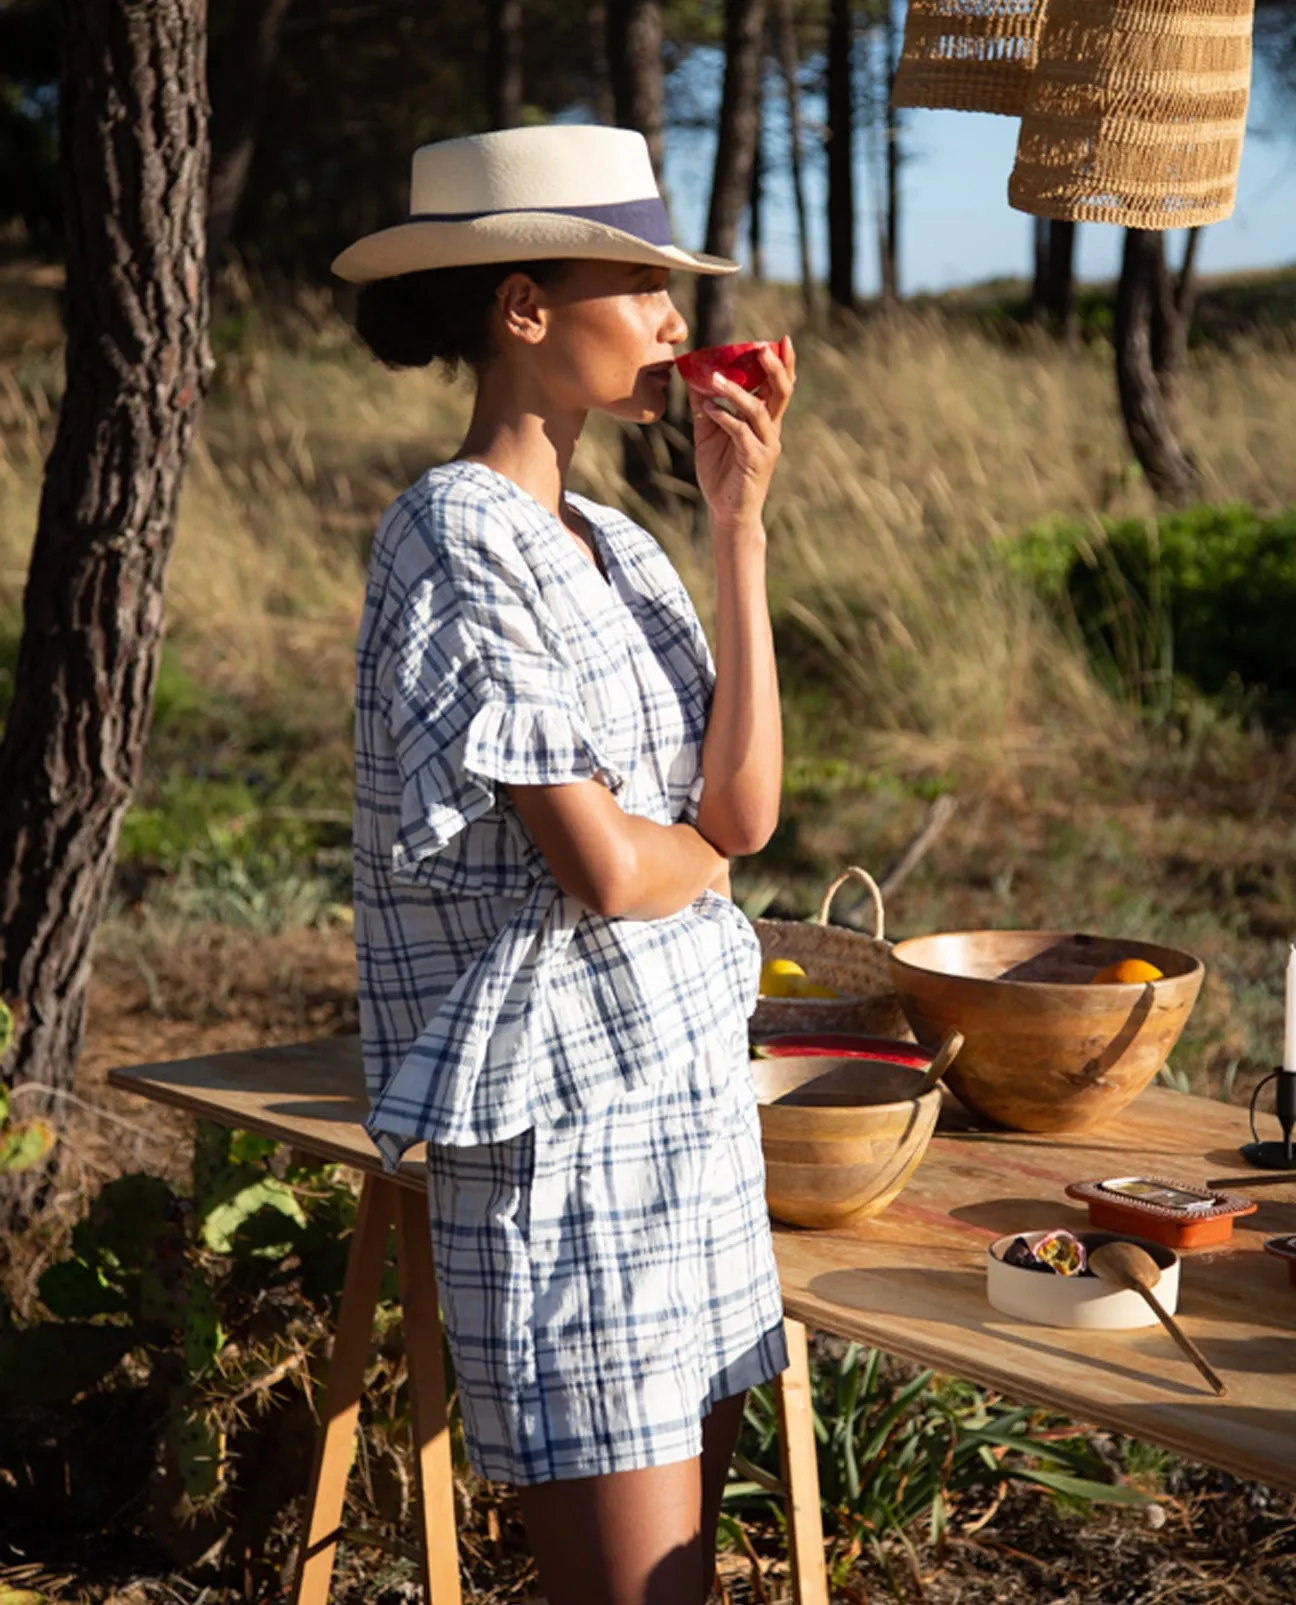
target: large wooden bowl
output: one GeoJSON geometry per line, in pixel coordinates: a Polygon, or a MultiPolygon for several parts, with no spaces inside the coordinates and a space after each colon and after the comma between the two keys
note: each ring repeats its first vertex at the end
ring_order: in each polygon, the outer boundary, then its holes
{"type": "Polygon", "coordinates": [[[1114,1116],[1145,1088],[1164,1065],[1194,1005],[1204,977],[1203,963],[1189,953],[1152,943],[1057,932],[977,931],[939,934],[902,941],[891,953],[892,980],[918,1041],[934,1047],[952,1028],[964,1033],[965,1044],[945,1080],[973,1114],[1013,1129],[1038,1132],[1084,1130],[1114,1116]],[[1145,959],[1163,972],[1163,979],[1141,984],[1092,984],[1095,973],[1122,957],[1145,959]]]}
{"type": "Polygon", "coordinates": [[[793,1225],[818,1228],[852,1225],[881,1213],[901,1189],[923,1155],[935,1125],[940,1106],[940,1088],[923,1091],[925,1075],[919,1066],[930,1056],[908,1044],[896,1044],[913,1056],[910,1065],[859,1058],[803,1057],[757,1059],[751,1064],[758,1094],[769,1210],[778,1219],[793,1225]]]}

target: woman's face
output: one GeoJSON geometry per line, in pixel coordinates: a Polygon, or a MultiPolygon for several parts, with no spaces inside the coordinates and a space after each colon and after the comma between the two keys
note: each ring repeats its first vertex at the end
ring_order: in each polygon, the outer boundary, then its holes
{"type": "Polygon", "coordinates": [[[541,287],[518,274],[501,286],[500,309],[508,332],[521,338],[508,341],[512,359],[525,361],[531,377],[557,409],[579,412],[599,410],[626,421],[646,424],[663,416],[675,347],[686,339],[689,327],[671,299],[666,268],[594,261],[572,261],[555,281],[541,287]],[[516,297],[519,280],[530,289],[516,297]]]}

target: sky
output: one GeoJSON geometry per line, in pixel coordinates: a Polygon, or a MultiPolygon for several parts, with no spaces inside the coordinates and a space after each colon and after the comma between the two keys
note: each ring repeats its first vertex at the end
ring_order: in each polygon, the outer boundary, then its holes
{"type": "MultiPolygon", "coordinates": [[[[901,293],[942,290],[1004,276],[1023,278],[1031,272],[1033,219],[1008,205],[1007,186],[1015,152],[1018,119],[984,114],[916,109],[903,113],[903,146],[909,158],[901,173],[901,293]]],[[[1234,214],[1204,231],[1197,258],[1200,273],[1296,264],[1296,104],[1281,105],[1278,93],[1257,73],[1244,143],[1234,214]]],[[[771,174],[767,193],[764,251],[766,277],[780,281],[799,277],[798,252],[786,159],[787,135],[782,93],[771,86],[764,115],[771,174]]],[[[687,247],[702,247],[715,138],[711,131],[673,130],[668,139],[665,177],[677,239],[687,247]]],[[[878,261],[871,181],[861,158],[857,168],[857,293],[867,297],[878,290],[878,261]]],[[[1114,225],[1086,224],[1077,230],[1077,273],[1083,281],[1116,277],[1123,231],[1114,225]]],[[[691,59],[687,84],[676,84],[677,95],[715,121],[719,102],[719,55],[709,51],[691,59]]],[[[826,278],[825,171],[820,157],[808,164],[808,206],[812,219],[812,259],[817,278],[826,278]]],[[[804,115],[823,119],[823,107],[809,102],[804,115]]],[[[806,151],[817,150],[814,137],[805,138],[806,151]]],[[[747,264],[746,240],[738,256],[747,264]]]]}

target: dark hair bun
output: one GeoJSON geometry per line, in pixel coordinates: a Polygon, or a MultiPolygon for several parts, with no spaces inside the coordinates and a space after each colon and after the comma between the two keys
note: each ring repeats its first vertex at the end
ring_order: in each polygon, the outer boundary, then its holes
{"type": "Polygon", "coordinates": [[[355,321],[358,335],[380,361],[392,368],[415,368],[439,361],[453,374],[463,363],[477,371],[492,351],[491,315],[498,286],[511,274],[522,271],[540,283],[551,282],[566,265],[558,261],[460,266],[426,270],[363,284],[357,295],[355,321]]]}

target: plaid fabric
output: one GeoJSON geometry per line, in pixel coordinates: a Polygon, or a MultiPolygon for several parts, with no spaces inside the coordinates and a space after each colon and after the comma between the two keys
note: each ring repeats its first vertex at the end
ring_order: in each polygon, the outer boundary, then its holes
{"type": "Polygon", "coordinates": [[[765,1203],[758,1117],[745,1050],[714,1049],[657,1087],[626,1092],[594,1116],[536,1128],[498,1145],[428,1149],[430,1221],[439,1288],[470,1459],[481,1476],[516,1485],[608,1473],[695,1457],[701,1450],[701,1419],[717,1401],[775,1376],[786,1365],[781,1298],[765,1203]]]}
{"type": "Polygon", "coordinates": [[[483,465],[459,462],[430,471],[388,510],[376,535],[357,655],[355,891],[362,1041],[371,1105],[368,1127],[389,1166],[415,1141],[480,1146],[596,1108],[630,1088],[652,1085],[714,1043],[737,1043],[756,1000],[760,950],[750,924],[730,901],[708,892],[676,916],[652,922],[601,918],[561,892],[498,783],[558,784],[601,776],[625,810],[665,824],[695,817],[700,794],[700,753],[715,675],[705,638],[680,578],[651,536],[620,514],[573,496],[594,530],[610,582],[603,579],[553,517],[513,482],[483,465]]]}

